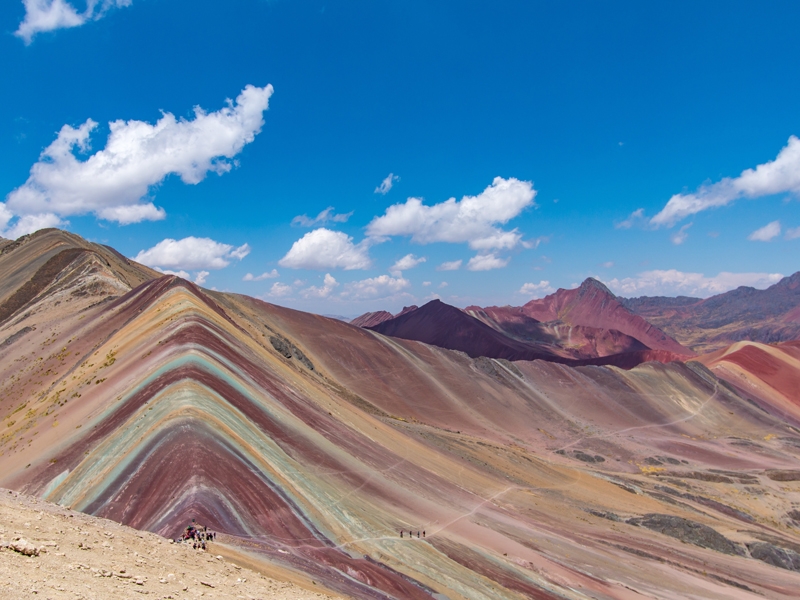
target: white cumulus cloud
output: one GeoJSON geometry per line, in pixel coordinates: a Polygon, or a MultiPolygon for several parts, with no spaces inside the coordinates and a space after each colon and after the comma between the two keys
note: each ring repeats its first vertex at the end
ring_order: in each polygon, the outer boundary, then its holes
{"type": "Polygon", "coordinates": [[[359,244],[354,244],[352,238],[344,233],[330,230],[326,228],[320,228],[307,233],[293,244],[291,248],[279,262],[280,266],[298,269],[313,269],[322,270],[332,268],[341,268],[345,270],[366,269],[371,266],[371,260],[368,253],[369,242],[365,240],[359,244]]]}
{"type": "Polygon", "coordinates": [[[542,280],[538,283],[524,283],[517,293],[535,298],[539,298],[551,293],[555,292],[555,289],[551,286],[549,281],[545,280],[542,280]]]}
{"type": "Polygon", "coordinates": [[[516,229],[508,231],[498,227],[517,216],[526,208],[534,205],[535,192],[531,182],[496,177],[490,185],[478,196],[465,196],[459,202],[455,198],[430,206],[424,205],[421,199],[409,198],[405,203],[393,205],[387,208],[384,215],[374,218],[367,227],[367,234],[378,239],[390,236],[410,236],[413,242],[424,244],[436,242],[468,243],[471,248],[479,250],[509,249],[519,245],[523,235],[516,229]]]}
{"type": "Polygon", "coordinates": [[[164,269],[157,267],[152,267],[157,271],[162,273],[166,275],[174,275],[180,277],[184,279],[191,280],[191,276],[190,273],[184,270],[176,270],[164,269]]]}
{"type": "Polygon", "coordinates": [[[25,8],[25,16],[15,34],[29,44],[37,33],[81,26],[91,20],[96,20],[104,16],[110,8],[130,6],[132,0],[87,0],[85,12],[80,13],[67,0],[22,0],[25,8]]]}
{"type": "Polygon", "coordinates": [[[279,282],[275,282],[271,287],[268,295],[272,297],[285,297],[292,294],[292,287],[286,284],[279,282]]]}
{"type": "Polygon", "coordinates": [[[412,254],[408,254],[395,262],[389,269],[390,274],[396,277],[401,277],[402,272],[412,269],[422,263],[426,262],[426,257],[417,257],[412,254]]]}
{"type": "Polygon", "coordinates": [[[706,297],[728,291],[741,286],[747,286],[763,289],[778,282],[784,276],[779,273],[740,273],[722,272],[715,276],[709,278],[701,273],[684,272],[673,269],[668,270],[653,270],[640,273],[634,277],[604,281],[613,291],[624,296],[636,296],[647,295],[652,296],[665,295],[669,296],[680,295],[699,297],[706,297]]]}
{"type": "Polygon", "coordinates": [[[329,207],[322,211],[315,217],[311,218],[306,215],[300,215],[293,218],[291,224],[295,226],[307,227],[311,227],[329,222],[344,223],[352,216],[353,212],[338,214],[334,213],[334,207],[329,207]]]}
{"type": "Polygon", "coordinates": [[[786,239],[789,240],[800,238],[800,227],[796,227],[798,228],[793,228],[787,229],[785,236],[786,239]]]}
{"type": "Polygon", "coordinates": [[[467,265],[467,269],[471,271],[483,271],[501,268],[504,268],[509,263],[510,259],[497,257],[494,253],[489,253],[487,254],[479,254],[470,259],[467,265]]]}
{"type": "Polygon", "coordinates": [[[242,279],[244,281],[261,281],[267,279],[277,278],[279,275],[278,270],[274,269],[271,271],[262,273],[261,275],[255,276],[251,273],[248,272],[242,279]]]}
{"type": "Polygon", "coordinates": [[[687,217],[710,208],[725,206],[740,198],[755,198],[788,192],[800,194],[800,139],[791,135],[787,144],[774,160],[757,166],[753,169],[746,169],[736,178],[725,178],[716,183],[702,186],[696,192],[672,196],[663,209],[650,220],[651,224],[657,226],[670,226],[687,217]]]}
{"type": "Polygon", "coordinates": [[[150,201],[147,194],[170,174],[178,175],[185,184],[198,184],[211,172],[222,174],[232,169],[231,160],[260,132],[264,122],[263,115],[273,91],[271,84],[260,88],[248,84],[234,102],[215,112],[208,113],[195,106],[193,120],[179,119],[167,112],[154,124],[138,121],[115,121],[109,124],[110,132],[104,148],[82,160],[76,153],[89,152],[90,134],[98,125],[91,118],[77,128],[65,124],[55,140],[42,153],[38,162],[32,166],[27,182],[7,195],[5,208],[19,218],[19,228],[26,216],[52,221],[68,216],[94,213],[98,218],[123,224],[163,219],[166,213],[150,201]]]}
{"type": "Polygon", "coordinates": [[[386,195],[392,188],[395,181],[399,181],[400,177],[393,174],[394,173],[390,173],[381,183],[378,187],[376,187],[374,192],[382,195],[386,195]]]}
{"type": "Polygon", "coordinates": [[[751,241],[760,241],[767,242],[779,236],[781,232],[781,227],[780,222],[776,220],[752,232],[747,239],[751,241]]]}
{"type": "Polygon", "coordinates": [[[151,267],[188,270],[205,269],[215,270],[225,268],[234,260],[240,260],[249,254],[250,250],[248,243],[238,247],[215,241],[209,238],[197,238],[191,236],[180,240],[166,238],[148,250],[141,250],[133,260],[151,267]]]}
{"type": "Polygon", "coordinates": [[[204,270],[198,272],[195,276],[194,283],[198,285],[204,285],[207,279],[211,272],[204,270]]]}
{"type": "Polygon", "coordinates": [[[5,228],[8,223],[15,216],[0,202],[0,236],[10,239],[15,239],[23,235],[31,233],[45,228],[56,227],[63,227],[69,223],[63,220],[56,215],[47,213],[34,215],[26,215],[17,219],[11,227],[5,228]]]}
{"type": "Polygon", "coordinates": [[[391,277],[387,275],[380,275],[380,276],[353,282],[346,284],[345,289],[342,296],[351,300],[362,300],[384,298],[395,295],[410,287],[410,282],[402,277],[391,277]]]}
{"type": "Polygon", "coordinates": [[[329,297],[335,288],[339,286],[339,284],[334,277],[329,274],[325,275],[322,286],[312,286],[302,291],[303,298],[317,298],[321,299],[329,297]]]}

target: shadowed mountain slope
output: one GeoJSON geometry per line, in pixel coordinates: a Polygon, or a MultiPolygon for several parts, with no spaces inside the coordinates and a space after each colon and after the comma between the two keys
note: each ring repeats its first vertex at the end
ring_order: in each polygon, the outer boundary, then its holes
{"type": "Polygon", "coordinates": [[[492,358],[503,358],[509,360],[531,360],[539,358],[558,359],[558,355],[548,350],[535,348],[529,345],[510,338],[479,321],[461,310],[437,300],[433,300],[420,308],[378,323],[367,328],[389,336],[415,340],[443,348],[463,351],[472,357],[484,356],[492,358]]]}
{"type": "Polygon", "coordinates": [[[404,315],[417,309],[419,306],[413,305],[405,307],[398,313],[394,315],[386,311],[368,312],[350,321],[350,324],[361,327],[374,327],[385,321],[404,315]]]}
{"type": "Polygon", "coordinates": [[[394,316],[385,311],[365,314],[353,320],[351,324],[375,330],[390,336],[421,341],[441,347],[462,351],[473,357],[482,356],[512,360],[546,359],[573,365],[610,364],[627,368],[652,360],[663,362],[686,359],[694,354],[628,309],[602,284],[593,279],[587,279],[577,290],[561,290],[541,300],[534,300],[521,307],[488,307],[468,306],[463,311],[435,300],[420,308],[411,307],[394,316]]]}
{"type": "Polygon", "coordinates": [[[534,360],[541,359],[575,366],[586,365],[612,365],[624,368],[630,368],[647,361],[668,362],[688,358],[671,352],[651,350],[636,340],[615,331],[602,331],[592,328],[574,328],[562,325],[567,331],[560,330],[558,325],[539,323],[522,315],[523,326],[515,328],[510,323],[519,325],[520,318],[505,320],[506,327],[516,333],[512,337],[503,326],[473,306],[463,311],[435,299],[422,307],[399,315],[367,328],[389,336],[418,341],[448,349],[461,351],[474,358],[482,357],[512,360],[534,360]],[[494,325],[493,327],[472,314],[478,314],[494,325]]]}
{"type": "Polygon", "coordinates": [[[622,299],[624,305],[699,353],[717,350],[739,341],[752,341],[766,343],[773,343],[800,339],[800,271],[763,290],[747,287],[741,287],[706,299],[650,297],[622,299]]]}
{"type": "MultiPolygon", "coordinates": [[[[150,279],[121,294],[138,267],[111,260],[104,271],[80,270],[80,254],[0,324],[0,484],[91,514],[173,537],[193,518],[224,534],[226,552],[238,554],[265,571],[313,581],[325,590],[356,598],[631,598],[636,597],[791,598],[800,582],[791,562],[800,540],[793,515],[799,487],[790,478],[800,456],[800,433],[784,419],[784,407],[767,396],[758,405],[697,362],[643,365],[627,371],[609,367],[573,367],[540,360],[509,363],[401,339],[238,295],[207,291],[171,275],[150,279]],[[98,280],[94,295],[75,292],[98,280]]],[[[29,241],[14,250],[16,264],[33,263],[27,272],[36,273],[51,259],[29,241]]],[[[6,290],[9,298],[27,283],[6,290]]]]}

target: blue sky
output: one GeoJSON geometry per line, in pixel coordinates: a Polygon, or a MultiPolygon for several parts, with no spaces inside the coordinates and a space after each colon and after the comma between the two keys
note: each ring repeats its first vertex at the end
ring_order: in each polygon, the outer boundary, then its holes
{"type": "Polygon", "coordinates": [[[1,233],[9,238],[44,225],[58,225],[168,271],[182,272],[210,287],[240,292],[306,310],[351,316],[381,308],[393,310],[437,296],[455,305],[517,304],[596,275],[621,295],[708,295],[744,284],[764,287],[800,268],[800,144],[790,140],[800,133],[798,58],[795,32],[800,6],[793,2],[556,3],[552,2],[233,0],[224,3],[197,0],[9,0],[0,6],[3,93],[0,97],[1,233]]]}

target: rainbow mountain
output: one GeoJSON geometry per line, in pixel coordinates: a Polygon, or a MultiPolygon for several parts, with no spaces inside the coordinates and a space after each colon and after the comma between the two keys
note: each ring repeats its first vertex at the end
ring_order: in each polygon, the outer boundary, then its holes
{"type": "Polygon", "coordinates": [[[0,244],[0,484],[84,512],[174,538],[192,518],[214,529],[229,556],[335,595],[359,598],[792,598],[800,585],[800,398],[792,384],[800,372],[796,345],[746,344],[693,360],[643,364],[627,371],[611,366],[570,366],[549,361],[492,359],[397,338],[235,294],[215,292],[137,264],[111,249],[52,228],[0,244]]]}

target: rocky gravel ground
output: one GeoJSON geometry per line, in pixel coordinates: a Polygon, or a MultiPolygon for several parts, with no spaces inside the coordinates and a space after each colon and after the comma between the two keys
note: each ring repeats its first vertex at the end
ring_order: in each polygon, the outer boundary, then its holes
{"type": "Polygon", "coordinates": [[[60,599],[140,599],[143,595],[159,599],[216,598],[301,600],[331,598],[327,595],[306,590],[292,583],[276,581],[225,559],[214,552],[214,543],[210,544],[209,552],[197,551],[184,544],[178,544],[154,534],[139,531],[108,520],[93,517],[5,489],[0,489],[0,588],[4,600],[23,598],[60,599]]]}

